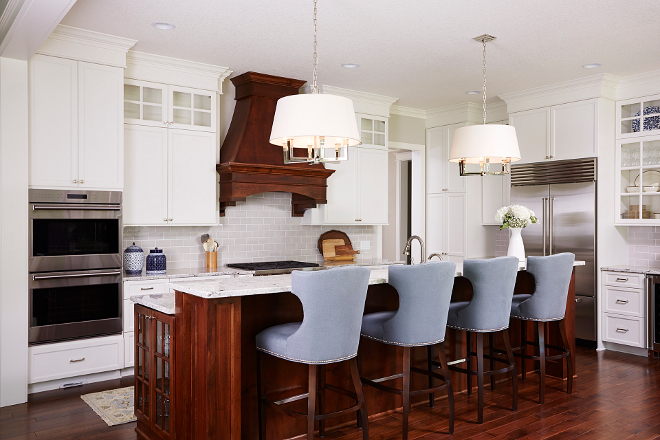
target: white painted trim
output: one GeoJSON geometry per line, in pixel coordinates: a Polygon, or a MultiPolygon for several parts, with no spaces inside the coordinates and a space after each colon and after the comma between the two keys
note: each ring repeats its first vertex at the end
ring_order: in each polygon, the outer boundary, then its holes
{"type": "Polygon", "coordinates": [[[425,151],[425,144],[417,144],[400,142],[390,141],[388,144],[388,150],[402,150],[421,151],[425,151]]]}
{"type": "Polygon", "coordinates": [[[648,72],[629,76],[621,78],[619,82],[619,86],[617,92],[617,100],[624,100],[646,96],[660,93],[660,70],[656,70],[648,72]]]}
{"type": "Polygon", "coordinates": [[[126,68],[126,55],[129,49],[136,44],[137,40],[129,39],[63,25],[58,25],[45,42],[36,52],[40,54],[83,61],[119,67],[126,68]]]}
{"type": "Polygon", "coordinates": [[[26,0],[9,0],[0,17],[0,42],[0,54],[4,50],[10,38],[6,38],[9,34],[12,25],[20,13],[23,5],[25,4],[26,0]]]}
{"type": "Polygon", "coordinates": [[[222,83],[233,72],[225,67],[157,55],[130,50],[127,54],[127,68],[124,77],[132,79],[150,81],[214,91],[222,94],[222,83]]]}
{"type": "Polygon", "coordinates": [[[392,105],[390,108],[390,114],[394,114],[397,115],[417,118],[426,119],[427,115],[427,111],[425,110],[408,107],[396,105],[392,105]]]}
{"type": "Polygon", "coordinates": [[[356,113],[362,113],[385,117],[389,117],[392,104],[398,100],[398,98],[347,89],[326,85],[322,85],[323,93],[347,97],[353,100],[356,113]]]}
{"type": "Polygon", "coordinates": [[[617,89],[620,78],[609,74],[600,74],[587,77],[515,92],[498,95],[507,105],[508,112],[512,113],[537,108],[602,97],[613,100],[617,98],[617,89]]]}

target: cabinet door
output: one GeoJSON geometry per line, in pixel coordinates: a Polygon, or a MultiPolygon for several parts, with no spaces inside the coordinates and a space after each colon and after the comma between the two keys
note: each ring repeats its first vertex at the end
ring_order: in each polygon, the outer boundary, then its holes
{"type": "Polygon", "coordinates": [[[444,162],[444,152],[446,144],[446,128],[442,127],[437,127],[426,130],[427,156],[426,185],[428,194],[438,194],[443,192],[446,187],[445,184],[446,165],[444,162]]]}
{"type": "Polygon", "coordinates": [[[153,399],[151,391],[152,385],[152,369],[151,367],[153,355],[153,323],[151,317],[151,310],[137,304],[134,309],[135,329],[134,335],[135,341],[134,374],[135,379],[134,398],[134,411],[138,421],[150,426],[152,422],[152,415],[153,399]]]}
{"type": "Polygon", "coordinates": [[[509,121],[510,125],[515,127],[521,155],[521,159],[518,163],[530,163],[543,161],[549,159],[550,153],[550,108],[542,108],[522,112],[514,113],[510,115],[509,121]]]}
{"type": "Polygon", "coordinates": [[[168,105],[169,116],[168,120],[172,128],[195,130],[214,132],[216,131],[216,92],[173,86],[169,86],[168,105]]]}
{"type": "Polygon", "coordinates": [[[35,55],[29,62],[29,113],[30,131],[29,154],[29,185],[37,187],[65,188],[78,186],[78,69],[76,61],[40,55],[35,55]]]}
{"type": "Polygon", "coordinates": [[[461,261],[465,258],[466,252],[466,198],[465,194],[447,194],[445,199],[444,220],[444,228],[447,258],[450,261],[461,261]]]}
{"type": "Polygon", "coordinates": [[[148,127],[125,124],[125,188],[123,194],[124,225],[162,225],[167,224],[168,212],[168,132],[167,128],[148,127]]]}
{"type": "Polygon", "coordinates": [[[173,402],[174,390],[174,351],[175,347],[174,318],[156,311],[152,311],[152,332],[154,332],[153,369],[152,394],[154,398],[153,403],[152,429],[163,439],[173,438],[174,426],[173,402]]]}
{"type": "Polygon", "coordinates": [[[130,124],[165,127],[169,117],[167,101],[168,97],[168,86],[162,84],[126,79],[124,82],[124,119],[125,123],[130,124]]]}
{"type": "Polygon", "coordinates": [[[444,223],[445,195],[441,194],[429,194],[427,197],[427,204],[426,209],[427,215],[426,238],[426,245],[427,254],[438,253],[444,254],[445,250],[445,246],[443,230],[444,223]]]}
{"type": "Polygon", "coordinates": [[[360,224],[388,224],[388,152],[385,150],[381,150],[366,148],[358,148],[358,170],[357,174],[358,182],[359,206],[358,218],[360,224]]]}
{"type": "Polygon", "coordinates": [[[217,190],[215,154],[215,133],[208,133],[168,129],[168,156],[168,196],[169,224],[206,225],[217,224],[216,215],[216,202],[217,190]]]}
{"type": "Polygon", "coordinates": [[[457,163],[449,162],[449,155],[453,139],[454,131],[459,128],[468,125],[464,123],[451,125],[446,127],[446,140],[442,158],[444,166],[446,170],[446,185],[445,187],[447,192],[465,192],[466,188],[465,180],[466,176],[460,176],[459,164],[457,163]]]}
{"type": "Polygon", "coordinates": [[[552,132],[551,155],[554,160],[572,159],[597,156],[597,119],[598,99],[571,103],[551,107],[552,117],[552,132]]]}
{"type": "Polygon", "coordinates": [[[327,187],[326,194],[327,204],[325,207],[325,217],[324,222],[327,224],[350,224],[357,223],[358,216],[357,207],[358,200],[357,195],[357,174],[359,157],[358,148],[354,147],[349,147],[348,156],[348,160],[334,164],[330,163],[325,164],[326,168],[336,170],[327,180],[327,187]]]}
{"type": "Polygon", "coordinates": [[[123,189],[124,152],[123,135],[123,69],[78,61],[79,167],[79,183],[82,188],[105,189],[123,189]]]}

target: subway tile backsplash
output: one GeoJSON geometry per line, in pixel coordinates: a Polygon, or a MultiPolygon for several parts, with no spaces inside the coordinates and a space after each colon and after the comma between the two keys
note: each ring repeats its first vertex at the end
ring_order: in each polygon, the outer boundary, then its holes
{"type": "Polygon", "coordinates": [[[630,266],[649,268],[660,268],[660,227],[646,226],[630,226],[628,229],[628,260],[630,266]]]}
{"type": "Polygon", "coordinates": [[[236,207],[228,207],[220,225],[211,227],[159,226],[138,227],[134,226],[125,226],[123,233],[123,244],[125,248],[134,242],[143,249],[146,254],[155,247],[162,248],[167,258],[167,268],[172,269],[202,268],[205,263],[205,254],[200,240],[201,234],[208,234],[219,243],[218,265],[240,262],[259,262],[292,259],[302,261],[322,263],[323,259],[317,248],[317,240],[322,233],[331,229],[338,229],[346,233],[351,240],[354,248],[358,247],[363,240],[370,243],[370,250],[361,250],[358,259],[371,259],[376,257],[377,235],[376,226],[301,226],[301,219],[291,217],[291,193],[272,192],[249,196],[245,202],[238,202],[236,207]]]}
{"type": "Polygon", "coordinates": [[[501,230],[498,229],[495,234],[495,257],[503,256],[507,255],[509,240],[509,236],[510,234],[509,229],[506,228],[501,230]]]}

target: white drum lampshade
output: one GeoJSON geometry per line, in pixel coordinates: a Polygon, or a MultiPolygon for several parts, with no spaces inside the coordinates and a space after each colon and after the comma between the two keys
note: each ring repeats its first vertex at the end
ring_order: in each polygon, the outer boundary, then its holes
{"type": "Polygon", "coordinates": [[[285,162],[316,162],[345,160],[347,156],[347,147],[360,144],[359,133],[352,100],[343,96],[320,94],[298,94],[284,97],[278,100],[270,137],[270,143],[283,147],[285,156],[285,162]],[[303,157],[293,154],[293,148],[304,148],[310,153],[303,157]],[[324,150],[332,150],[331,153],[324,150]]]}
{"type": "Polygon", "coordinates": [[[458,128],[454,132],[449,158],[449,162],[457,162],[463,164],[481,164],[481,174],[488,174],[488,169],[484,169],[484,164],[500,164],[504,166],[511,162],[519,161],[521,156],[514,127],[506,125],[493,124],[475,125],[458,128]]]}

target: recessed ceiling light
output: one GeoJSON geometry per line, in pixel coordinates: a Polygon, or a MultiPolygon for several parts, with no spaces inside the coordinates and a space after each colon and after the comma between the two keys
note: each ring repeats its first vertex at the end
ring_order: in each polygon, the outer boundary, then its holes
{"type": "Polygon", "coordinates": [[[589,69],[596,68],[600,67],[602,65],[599,63],[589,63],[584,65],[581,67],[589,69]]]}
{"type": "Polygon", "coordinates": [[[359,64],[351,63],[344,63],[346,64],[342,64],[342,67],[351,69],[359,67],[359,64]]]}
{"type": "Polygon", "coordinates": [[[153,28],[154,27],[161,30],[170,30],[175,28],[175,25],[171,23],[163,22],[156,22],[152,23],[153,28]]]}
{"type": "Polygon", "coordinates": [[[466,94],[471,95],[477,95],[482,94],[482,91],[478,91],[474,90],[476,91],[467,91],[466,94]]]}

